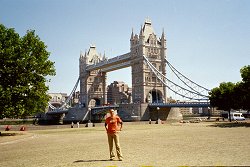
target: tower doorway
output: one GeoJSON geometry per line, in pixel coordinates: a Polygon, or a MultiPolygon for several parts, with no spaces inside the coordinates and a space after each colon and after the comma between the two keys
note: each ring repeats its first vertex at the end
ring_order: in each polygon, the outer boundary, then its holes
{"type": "Polygon", "coordinates": [[[90,107],[94,107],[102,105],[101,104],[101,100],[98,98],[94,98],[90,100],[89,105],[90,107]]]}
{"type": "Polygon", "coordinates": [[[161,91],[157,90],[151,90],[148,94],[146,101],[149,103],[162,103],[163,101],[162,95],[161,91]]]}

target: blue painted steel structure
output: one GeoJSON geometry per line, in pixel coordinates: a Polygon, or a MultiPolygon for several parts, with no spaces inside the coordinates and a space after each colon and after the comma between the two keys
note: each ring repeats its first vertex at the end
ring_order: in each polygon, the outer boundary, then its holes
{"type": "MultiPolygon", "coordinates": [[[[210,102],[184,102],[186,103],[182,102],[184,103],[149,103],[148,106],[150,108],[154,108],[161,107],[159,108],[170,107],[178,107],[180,108],[187,107],[200,108],[204,108],[211,107],[210,104],[210,102]]],[[[119,109],[119,105],[111,105],[107,106],[100,106],[91,108],[91,112],[93,115],[96,114],[106,111],[109,109],[119,109]]]]}
{"type": "Polygon", "coordinates": [[[150,103],[147,105],[151,108],[164,107],[193,107],[200,108],[211,107],[210,102],[184,102],[182,103],[150,103]]]}

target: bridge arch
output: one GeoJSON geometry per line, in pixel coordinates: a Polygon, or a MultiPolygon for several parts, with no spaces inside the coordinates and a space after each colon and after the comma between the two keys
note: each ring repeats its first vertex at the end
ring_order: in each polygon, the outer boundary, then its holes
{"type": "Polygon", "coordinates": [[[89,105],[87,106],[94,107],[99,106],[103,103],[101,103],[101,99],[99,98],[91,98],[89,102],[89,105]]]}
{"type": "Polygon", "coordinates": [[[144,100],[148,103],[162,103],[164,101],[163,94],[161,91],[162,90],[157,89],[153,89],[151,90],[147,93],[146,100],[144,100]]]}

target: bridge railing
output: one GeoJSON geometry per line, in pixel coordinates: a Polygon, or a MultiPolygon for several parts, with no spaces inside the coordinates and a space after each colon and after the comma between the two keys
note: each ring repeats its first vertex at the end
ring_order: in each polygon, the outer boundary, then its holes
{"type": "Polygon", "coordinates": [[[178,103],[149,103],[149,107],[153,108],[160,107],[208,107],[212,106],[210,104],[210,102],[180,102],[178,103]]]}

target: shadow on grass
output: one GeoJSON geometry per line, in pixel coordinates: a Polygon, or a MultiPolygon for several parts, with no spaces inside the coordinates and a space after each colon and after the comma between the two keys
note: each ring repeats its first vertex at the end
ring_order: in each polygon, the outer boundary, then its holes
{"type": "Polygon", "coordinates": [[[248,122],[227,122],[225,123],[215,123],[214,125],[210,125],[210,127],[214,127],[227,128],[243,127],[250,127],[250,123],[248,122]]]}
{"type": "Polygon", "coordinates": [[[106,159],[104,160],[77,160],[72,163],[78,163],[91,162],[100,162],[104,161],[102,162],[107,161],[111,161],[106,159]]]}

